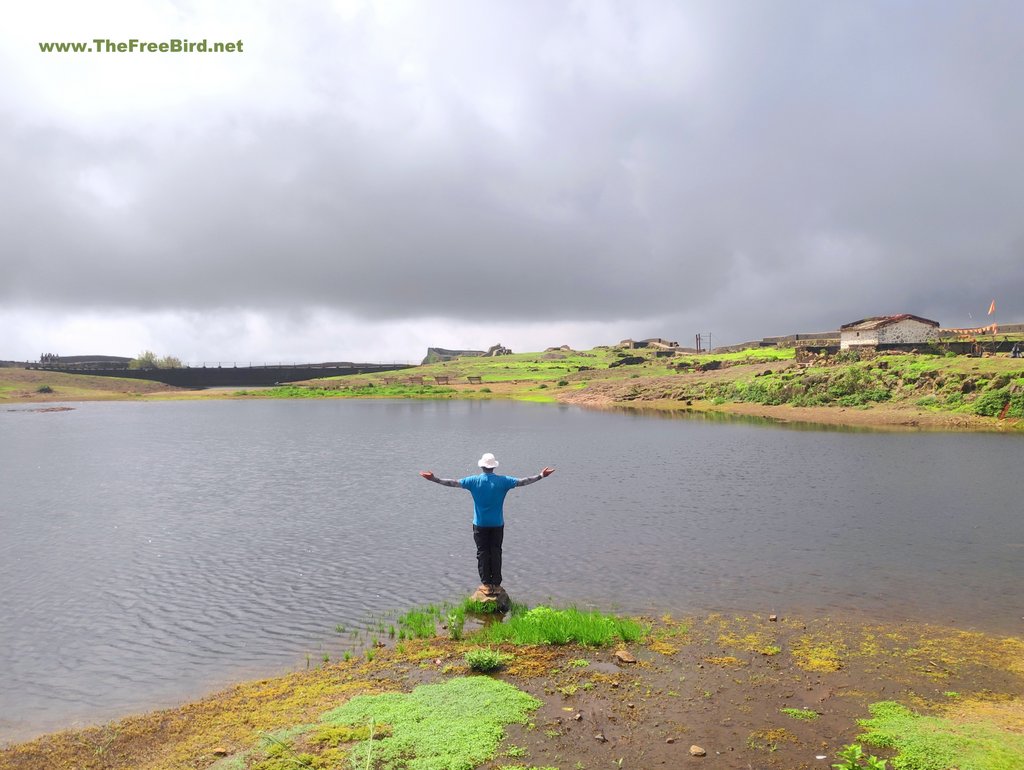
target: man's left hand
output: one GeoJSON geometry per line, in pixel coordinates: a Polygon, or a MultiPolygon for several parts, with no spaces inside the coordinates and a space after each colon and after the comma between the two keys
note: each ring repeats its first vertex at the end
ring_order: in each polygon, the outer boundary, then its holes
{"type": "Polygon", "coordinates": [[[542,477],[546,477],[552,474],[555,470],[554,468],[550,467],[545,467],[541,472],[542,477]]]}

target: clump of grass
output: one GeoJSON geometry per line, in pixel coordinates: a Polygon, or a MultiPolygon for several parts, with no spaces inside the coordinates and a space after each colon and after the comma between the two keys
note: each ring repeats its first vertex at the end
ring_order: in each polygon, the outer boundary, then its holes
{"type": "Polygon", "coordinates": [[[459,609],[465,614],[486,615],[499,612],[496,600],[486,601],[480,601],[469,598],[467,598],[459,605],[459,609]]]}
{"type": "Polygon", "coordinates": [[[628,618],[621,618],[595,611],[585,612],[572,608],[557,610],[544,606],[539,606],[520,615],[513,614],[506,622],[491,624],[477,633],[478,638],[491,642],[510,642],[523,645],[532,644],[552,644],[559,645],[573,643],[592,646],[605,646],[618,641],[631,642],[643,639],[650,631],[649,626],[628,618]]]}
{"type": "Polygon", "coordinates": [[[487,648],[480,648],[471,650],[465,652],[465,659],[470,668],[473,670],[485,673],[499,669],[506,663],[514,659],[511,654],[505,653],[487,648]]]}
{"type": "Polygon", "coordinates": [[[795,719],[809,721],[817,719],[819,716],[818,712],[809,709],[801,708],[781,708],[780,712],[795,719]]]}
{"type": "MultiPolygon", "coordinates": [[[[524,724],[542,702],[509,684],[489,677],[460,677],[441,684],[419,686],[410,693],[387,693],[371,696],[357,696],[342,706],[324,715],[322,719],[327,724],[363,725],[371,719],[391,725],[393,735],[373,741],[372,758],[375,767],[405,767],[411,770],[429,770],[433,768],[470,768],[479,766],[494,757],[503,738],[505,725],[512,723],[524,724]]],[[[350,759],[355,767],[363,768],[371,750],[369,741],[352,748],[350,759]]]]}
{"type": "Polygon", "coordinates": [[[295,751],[290,741],[280,739],[269,734],[263,736],[264,742],[268,745],[265,758],[253,764],[253,770],[292,770],[303,769],[316,770],[316,757],[308,753],[300,753],[295,751]]]}
{"type": "Polygon", "coordinates": [[[48,385],[42,385],[36,389],[36,393],[45,394],[50,394],[54,392],[53,388],[48,385]]]}
{"type": "Polygon", "coordinates": [[[463,635],[466,613],[462,606],[457,606],[450,611],[447,618],[448,622],[449,635],[452,640],[458,641],[462,639],[463,635]]]}
{"type": "Polygon", "coordinates": [[[1018,770],[1024,756],[1024,736],[1001,729],[988,722],[959,723],[946,718],[919,715],[897,702],[883,701],[868,706],[872,717],[858,722],[868,730],[858,738],[877,747],[894,749],[897,753],[892,765],[900,770],[945,770],[949,768],[970,768],[974,770],[1018,770]]]}
{"type": "Polygon", "coordinates": [[[399,627],[406,633],[404,637],[400,634],[399,638],[432,638],[436,635],[439,612],[436,607],[432,606],[427,608],[411,610],[398,618],[399,627]]]}

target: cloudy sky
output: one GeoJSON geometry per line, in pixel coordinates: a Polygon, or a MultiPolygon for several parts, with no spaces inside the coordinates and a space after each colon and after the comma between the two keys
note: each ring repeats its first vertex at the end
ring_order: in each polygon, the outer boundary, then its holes
{"type": "Polygon", "coordinates": [[[0,45],[0,358],[26,360],[43,353],[133,355],[146,348],[190,361],[419,360],[428,345],[477,348],[501,342],[517,351],[564,344],[586,346],[657,335],[688,343],[701,331],[720,345],[789,332],[826,330],[869,315],[911,312],[950,326],[982,325],[993,298],[998,322],[1024,322],[1024,5],[1019,2],[757,1],[335,0],[289,2],[170,0],[44,0],[6,5],[0,45]],[[243,42],[241,53],[42,53],[39,43],[96,40],[243,42]]]}

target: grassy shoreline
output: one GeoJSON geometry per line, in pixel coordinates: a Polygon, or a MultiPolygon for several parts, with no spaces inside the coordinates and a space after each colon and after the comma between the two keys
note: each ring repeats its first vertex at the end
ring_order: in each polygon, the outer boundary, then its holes
{"type": "Polygon", "coordinates": [[[274,388],[187,390],[146,381],[0,368],[0,404],[38,404],[95,400],[183,400],[275,398],[337,398],[504,399],[577,405],[590,408],[621,408],[678,414],[731,415],[777,422],[891,430],[1024,431],[1024,360],[1005,357],[973,358],[920,354],[881,355],[861,361],[846,355],[797,364],[794,349],[762,348],[721,355],[659,356],[657,351],[602,348],[589,351],[553,351],[488,358],[463,358],[397,372],[318,379],[274,388]]]}
{"type": "Polygon", "coordinates": [[[928,741],[926,758],[943,746],[960,746],[969,735],[975,770],[1013,770],[1024,757],[1024,639],[909,623],[879,624],[828,619],[711,614],[694,618],[642,618],[643,635],[627,642],[613,635],[605,641],[527,644],[481,638],[486,631],[469,629],[459,640],[443,625],[423,638],[393,640],[356,658],[273,678],[244,683],[192,703],[89,728],[55,733],[0,750],[0,770],[159,770],[211,768],[218,770],[281,770],[298,767],[349,768],[386,760],[389,751],[430,753],[429,736],[402,737],[406,723],[418,723],[425,717],[402,717],[418,698],[432,708],[452,709],[443,728],[446,745],[478,728],[472,699],[526,698],[526,711],[486,730],[497,738],[491,752],[468,763],[424,766],[543,767],[578,770],[616,766],[639,768],[696,762],[688,747],[699,745],[716,768],[827,768],[846,744],[861,743],[868,753],[903,760],[905,770],[934,770],[920,758],[920,741],[928,741]],[[502,653],[504,666],[488,676],[471,671],[471,653],[482,648],[502,653]],[[867,723],[877,712],[890,720],[867,723]],[[370,719],[377,736],[369,741],[370,719]]]}

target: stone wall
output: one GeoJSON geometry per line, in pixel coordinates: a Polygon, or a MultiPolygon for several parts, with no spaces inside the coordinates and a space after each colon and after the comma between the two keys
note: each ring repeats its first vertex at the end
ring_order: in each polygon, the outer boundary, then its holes
{"type": "Polygon", "coordinates": [[[840,345],[841,349],[846,349],[850,347],[869,346],[875,346],[879,343],[878,330],[857,330],[842,332],[840,345]]]}
{"type": "Polygon", "coordinates": [[[938,339],[939,335],[939,328],[921,323],[912,319],[908,319],[881,327],[878,331],[878,344],[921,344],[938,339]]]}

